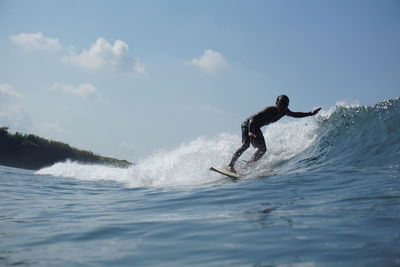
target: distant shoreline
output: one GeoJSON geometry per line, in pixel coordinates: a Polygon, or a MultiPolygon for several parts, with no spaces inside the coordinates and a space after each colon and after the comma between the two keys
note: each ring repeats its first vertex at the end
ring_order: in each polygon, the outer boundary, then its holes
{"type": "Polygon", "coordinates": [[[12,134],[8,132],[8,127],[0,127],[0,165],[33,170],[38,170],[44,167],[50,166],[58,162],[62,162],[69,160],[84,163],[109,165],[119,167],[128,167],[132,165],[130,161],[116,159],[95,154],[90,151],[81,150],[64,143],[47,139],[31,134],[22,134],[18,132],[12,134]]]}

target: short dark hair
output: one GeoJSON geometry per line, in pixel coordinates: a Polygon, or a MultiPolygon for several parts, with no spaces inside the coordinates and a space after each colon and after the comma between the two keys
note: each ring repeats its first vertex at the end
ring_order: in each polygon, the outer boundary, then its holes
{"type": "Polygon", "coordinates": [[[276,102],[277,102],[282,99],[284,101],[288,103],[289,103],[289,99],[288,96],[284,95],[281,95],[277,97],[276,102]]]}

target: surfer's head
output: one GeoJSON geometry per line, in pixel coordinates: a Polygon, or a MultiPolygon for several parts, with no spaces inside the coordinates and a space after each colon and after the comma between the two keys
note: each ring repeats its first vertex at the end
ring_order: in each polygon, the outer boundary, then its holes
{"type": "Polygon", "coordinates": [[[281,95],[277,97],[276,104],[277,107],[282,110],[288,108],[289,104],[289,98],[285,95],[281,95]]]}

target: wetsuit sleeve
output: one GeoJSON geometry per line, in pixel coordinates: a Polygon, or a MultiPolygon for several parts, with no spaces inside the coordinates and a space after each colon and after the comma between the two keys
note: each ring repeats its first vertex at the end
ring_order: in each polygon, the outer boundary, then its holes
{"type": "Polygon", "coordinates": [[[286,114],[288,116],[296,118],[301,118],[305,117],[312,116],[312,113],[310,112],[293,112],[289,110],[288,110],[286,114]]]}

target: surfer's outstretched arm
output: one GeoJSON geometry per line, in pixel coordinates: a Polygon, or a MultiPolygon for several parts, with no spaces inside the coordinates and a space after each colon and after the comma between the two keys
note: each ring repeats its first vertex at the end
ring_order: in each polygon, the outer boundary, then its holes
{"type": "Polygon", "coordinates": [[[318,108],[313,111],[311,112],[293,112],[289,110],[288,111],[286,114],[288,116],[296,118],[301,118],[309,116],[313,116],[317,114],[321,109],[322,108],[318,108]]]}

